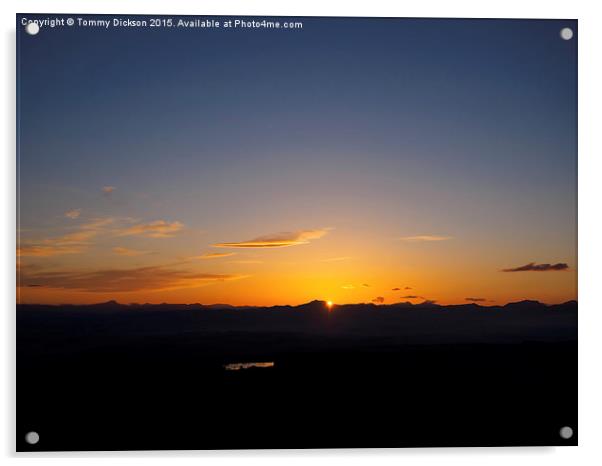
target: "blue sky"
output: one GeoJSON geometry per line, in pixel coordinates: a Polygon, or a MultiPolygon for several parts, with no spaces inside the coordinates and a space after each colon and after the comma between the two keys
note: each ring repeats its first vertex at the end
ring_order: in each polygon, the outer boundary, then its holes
{"type": "MultiPolygon", "coordinates": [[[[27,244],[41,244],[101,219],[114,219],[116,227],[75,254],[23,257],[24,263],[48,271],[82,271],[97,267],[126,269],[144,266],[163,266],[212,249],[214,244],[249,240],[279,233],[324,229],[324,236],[301,246],[241,260],[263,262],[254,270],[238,270],[241,264],[176,265],[208,274],[216,273],[246,277],[228,284],[176,292],[156,293],[157,299],[221,299],[228,301],[261,300],[255,291],[274,279],[298,301],[317,293],[351,301],[368,299],[370,295],[344,296],[341,288],[367,271],[385,288],[399,269],[405,279],[422,281],[430,296],[449,302],[485,289],[493,300],[527,297],[554,300],[576,297],[574,272],[503,274],[498,270],[528,263],[567,263],[572,271],[576,268],[576,88],[577,39],[562,40],[558,32],[565,26],[577,31],[576,20],[464,20],[304,18],[302,30],[150,29],[45,28],[35,37],[18,30],[19,165],[21,238],[27,244]],[[163,239],[114,232],[161,221],[183,227],[163,239]],[[355,263],[326,271],[298,261],[334,257],[357,257],[355,263]],[[470,278],[491,270],[491,278],[468,290],[453,277],[458,263],[470,278]],[[139,245],[150,254],[114,258],[106,251],[139,245]],[[397,239],[423,235],[450,239],[411,245],[397,239]],[[77,218],[65,218],[65,212],[79,209],[77,218]],[[298,262],[297,269],[287,270],[287,262],[298,262]]],[[[95,300],[94,289],[77,290],[84,300],[95,300]]],[[[66,298],[57,284],[54,294],[66,298]]],[[[266,301],[287,299],[285,294],[266,301]]]]}

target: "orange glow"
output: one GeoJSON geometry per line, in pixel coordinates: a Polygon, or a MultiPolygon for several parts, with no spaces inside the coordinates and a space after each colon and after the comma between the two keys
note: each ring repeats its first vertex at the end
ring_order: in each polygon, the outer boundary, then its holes
{"type": "MultiPolygon", "coordinates": [[[[127,220],[92,219],[80,225],[25,239],[28,232],[23,232],[21,242],[22,253],[18,260],[18,303],[87,304],[113,300],[123,303],[223,303],[241,306],[301,305],[322,298],[325,310],[334,311],[334,305],[371,303],[380,297],[385,305],[408,301],[416,304],[426,301],[435,301],[439,304],[466,304],[476,298],[481,305],[503,304],[524,299],[534,299],[551,304],[576,299],[576,278],[573,255],[557,255],[550,263],[567,262],[570,269],[559,271],[503,273],[502,269],[527,263],[521,258],[530,254],[524,250],[509,260],[502,247],[491,249],[490,245],[476,240],[469,242],[457,237],[444,241],[404,241],[371,231],[358,232],[332,228],[319,239],[315,230],[305,230],[269,236],[268,240],[292,239],[306,243],[288,247],[238,248],[235,252],[211,249],[211,245],[231,235],[204,236],[191,228],[162,232],[169,236],[148,237],[148,229],[137,235],[121,235],[122,230],[132,227],[127,220]],[[458,257],[465,257],[466,261],[458,263],[458,257]]],[[[241,233],[240,238],[256,238],[253,233],[241,233]]],[[[165,225],[157,221],[146,224],[165,225]]]]}

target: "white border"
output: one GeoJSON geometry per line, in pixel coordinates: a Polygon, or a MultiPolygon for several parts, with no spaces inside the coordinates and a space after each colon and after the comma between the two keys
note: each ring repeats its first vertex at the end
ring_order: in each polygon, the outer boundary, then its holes
{"type": "Polygon", "coordinates": [[[18,460],[22,464],[31,464],[42,456],[48,463],[59,464],[69,461],[88,466],[108,458],[113,464],[163,462],[172,458],[189,463],[228,464],[243,462],[251,465],[308,463],[352,466],[371,462],[382,464],[424,464],[479,465],[536,464],[556,465],[577,464],[602,464],[602,378],[600,361],[602,334],[602,310],[598,304],[602,301],[598,286],[602,257],[599,236],[602,195],[600,178],[602,163],[601,121],[596,118],[602,106],[602,26],[598,2],[570,0],[558,1],[499,0],[495,2],[478,0],[366,1],[338,0],[272,1],[228,0],[199,1],[187,0],[52,0],[5,0],[0,2],[2,29],[2,88],[4,106],[1,127],[5,151],[0,170],[2,181],[0,186],[2,223],[1,283],[5,306],[0,312],[2,316],[0,391],[2,402],[0,428],[0,450],[9,465],[18,460]],[[16,12],[62,13],[201,14],[271,16],[358,16],[550,18],[577,18],[579,22],[579,216],[580,391],[579,428],[580,447],[550,448],[517,448],[358,450],[162,452],[14,454],[14,364],[15,194],[15,17],[16,12]]]}

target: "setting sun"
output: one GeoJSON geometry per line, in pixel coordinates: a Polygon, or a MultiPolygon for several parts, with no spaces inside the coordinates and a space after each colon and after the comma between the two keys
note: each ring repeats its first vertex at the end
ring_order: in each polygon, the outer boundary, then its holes
{"type": "Polygon", "coordinates": [[[329,301],[326,302],[326,305],[329,310],[331,310],[334,304],[333,302],[329,300],[329,301]]]}

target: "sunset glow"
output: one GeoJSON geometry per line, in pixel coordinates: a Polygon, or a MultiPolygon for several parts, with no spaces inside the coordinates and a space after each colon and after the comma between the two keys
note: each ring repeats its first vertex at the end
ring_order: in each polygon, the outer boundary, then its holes
{"type": "Polygon", "coordinates": [[[482,41],[455,34],[456,43],[417,39],[439,33],[433,26],[412,23],[402,28],[387,24],[364,34],[327,28],[282,35],[272,42],[250,33],[243,39],[216,30],[212,39],[180,43],[175,53],[161,34],[140,33],[126,40],[138,60],[133,68],[125,56],[107,60],[103,73],[122,76],[118,87],[84,72],[97,67],[98,57],[89,48],[102,47],[109,55],[125,41],[117,34],[100,45],[94,34],[66,42],[64,34],[47,34],[44,49],[26,41],[21,49],[24,65],[36,62],[41,69],[77,69],[51,82],[40,73],[22,72],[20,87],[18,298],[19,303],[93,303],[102,301],[252,305],[302,304],[328,295],[334,303],[475,303],[491,305],[530,298],[553,304],[576,298],[576,140],[572,75],[551,77],[549,70],[570,69],[575,56],[554,30],[537,41],[542,54],[524,56],[506,39],[491,39],[491,31],[482,31],[496,57],[479,52],[480,61],[452,55],[482,41]],[[334,37],[342,44],[334,49],[355,50],[353,60],[363,64],[349,68],[349,57],[325,50],[322,45],[334,37]],[[278,66],[285,50],[295,50],[295,66],[278,66]],[[526,63],[509,76],[503,60],[526,63]],[[191,57],[211,56],[211,66],[191,57]],[[528,132],[520,121],[535,122],[528,132]],[[45,53],[67,47],[70,53],[45,53]],[[529,89],[532,83],[544,83],[544,88],[529,89]],[[157,69],[155,56],[166,61],[157,69]]]}

